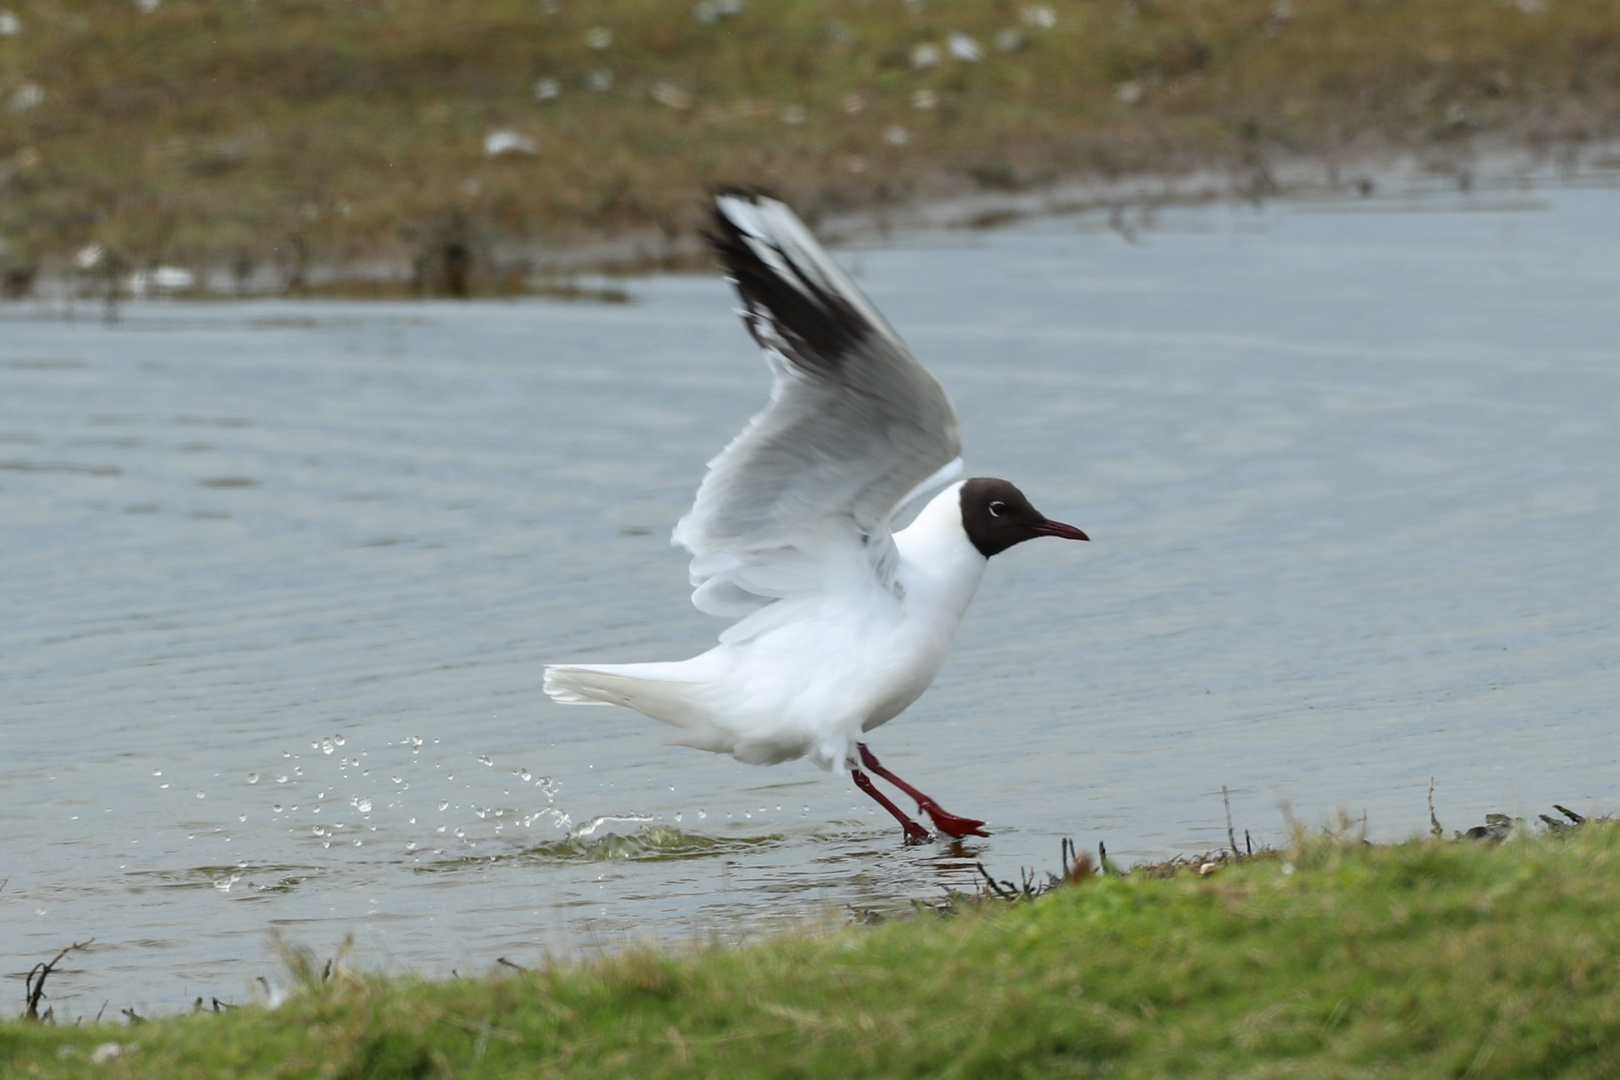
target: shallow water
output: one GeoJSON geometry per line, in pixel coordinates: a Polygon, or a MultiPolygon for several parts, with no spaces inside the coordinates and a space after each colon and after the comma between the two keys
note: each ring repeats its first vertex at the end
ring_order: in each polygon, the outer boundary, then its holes
{"type": "Polygon", "coordinates": [[[1046,513],[1086,528],[1092,545],[1031,543],[997,558],[936,687],[872,740],[887,764],[995,833],[963,848],[902,846],[892,822],[847,783],[799,762],[762,770],[663,743],[660,726],[627,712],[554,707],[539,691],[543,659],[674,659],[706,648],[718,626],[688,605],[683,557],[666,542],[707,461],[763,400],[767,380],[717,277],[634,281],[635,304],[148,304],[106,327],[91,309],[0,308],[0,738],[0,964],[19,975],[69,942],[95,937],[49,984],[60,1014],[185,1009],[197,995],[246,1001],[259,977],[282,979],[270,931],[328,956],[352,933],[359,963],[386,970],[475,971],[639,940],[729,936],[811,911],[898,907],[976,885],[978,859],[1004,877],[1056,868],[1063,836],[1127,862],[1220,846],[1226,784],[1237,829],[1274,842],[1286,832],[1279,802],[1310,824],[1348,810],[1381,839],[1425,830],[1428,777],[1447,828],[1478,824],[1484,813],[1620,807],[1616,722],[1620,681],[1620,190],[1552,187],[1528,192],[1164,210],[1130,243],[1093,216],[1029,222],[998,232],[915,235],[842,256],[958,403],[972,472],[1014,478],[1046,513]]]}

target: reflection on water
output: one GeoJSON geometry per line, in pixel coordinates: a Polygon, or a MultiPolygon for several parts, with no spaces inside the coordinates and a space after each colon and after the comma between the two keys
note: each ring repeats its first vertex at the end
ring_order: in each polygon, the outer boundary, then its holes
{"type": "Polygon", "coordinates": [[[902,847],[890,819],[847,784],[799,762],[764,770],[661,744],[662,728],[628,712],[555,708],[539,691],[542,661],[672,659],[704,649],[717,628],[688,605],[684,559],[665,542],[710,457],[762,401],[767,380],[715,277],[638,281],[635,305],[223,303],[133,306],[119,327],[26,307],[0,308],[0,606],[1,827],[0,954],[19,972],[73,940],[97,939],[51,987],[60,1016],[115,1005],[178,1009],[200,995],[239,1001],[277,966],[269,930],[328,954],[352,931],[363,962],[388,970],[465,971],[636,940],[734,936],[802,912],[899,908],[977,885],[980,859],[1000,877],[1056,869],[1063,836],[1127,862],[1222,844],[1221,785],[1231,788],[1237,828],[1277,840],[1283,799],[1306,821],[1365,811],[1375,837],[1423,830],[1428,777],[1447,827],[1475,825],[1487,810],[1614,809],[1620,445],[1619,192],[1559,187],[1504,201],[1486,195],[1163,211],[1130,243],[1093,217],[1031,222],[998,232],[908,237],[846,257],[958,403],[972,470],[1016,479],[1038,504],[1094,536],[1087,550],[1020,548],[997,559],[936,688],[874,738],[884,761],[995,833],[970,845],[902,847]]]}

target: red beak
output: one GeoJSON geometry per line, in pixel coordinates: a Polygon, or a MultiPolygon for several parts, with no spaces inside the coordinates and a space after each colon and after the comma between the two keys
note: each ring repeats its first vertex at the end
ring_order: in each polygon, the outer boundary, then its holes
{"type": "Polygon", "coordinates": [[[1082,531],[1074,526],[1047,519],[1032,527],[1034,531],[1039,534],[1072,540],[1089,541],[1089,537],[1082,531]]]}

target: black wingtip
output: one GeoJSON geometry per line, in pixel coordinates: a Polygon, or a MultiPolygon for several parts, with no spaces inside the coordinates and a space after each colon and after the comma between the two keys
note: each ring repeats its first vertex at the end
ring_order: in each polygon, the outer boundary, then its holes
{"type": "MultiPolygon", "coordinates": [[[[739,198],[757,207],[762,200],[780,201],[760,189],[728,184],[714,188],[709,227],[702,232],[750,313],[768,318],[796,363],[805,369],[838,368],[843,356],[871,329],[845,298],[841,297],[768,237],[751,239],[721,208],[721,198],[739,198]],[[782,256],[782,268],[767,263],[755,246],[762,241],[782,256]]],[[[758,328],[750,322],[749,331],[759,340],[758,328]]]]}
{"type": "Polygon", "coordinates": [[[773,193],[759,186],[727,183],[720,183],[711,189],[707,210],[708,226],[700,229],[700,235],[719,259],[728,276],[736,280],[738,262],[756,258],[743,244],[741,231],[721,209],[721,200],[725,198],[740,199],[757,206],[763,200],[781,201],[773,193]]]}

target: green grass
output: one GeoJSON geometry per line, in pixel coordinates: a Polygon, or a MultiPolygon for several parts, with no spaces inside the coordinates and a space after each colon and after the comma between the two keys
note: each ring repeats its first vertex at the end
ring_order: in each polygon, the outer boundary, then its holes
{"type": "Polygon", "coordinates": [[[305,263],[406,259],[448,236],[466,236],[484,253],[501,241],[562,245],[642,227],[677,236],[691,229],[702,192],[717,181],[765,183],[811,214],[882,204],[946,188],[1015,188],[1065,178],[1209,166],[1242,169],[1275,152],[1336,158],[1398,143],[1451,148],[1477,132],[1553,142],[1612,132],[1620,109],[1620,6],[1609,0],[947,0],[750,0],[741,14],[704,23],[684,0],[166,0],[147,13],[130,0],[4,0],[20,29],[0,40],[0,229],[12,260],[57,266],[82,245],[97,241],[133,262],[280,264],[288,277],[305,263]],[[913,49],[971,34],[984,58],[915,67],[913,49]],[[494,129],[513,129],[537,141],[538,154],[488,159],[482,141],[494,129]],[[537,101],[536,80],[556,79],[559,96],[537,101]],[[611,89],[587,90],[593,71],[612,72],[611,89]],[[1016,31],[1015,50],[995,42],[1016,31]]]}
{"type": "Polygon", "coordinates": [[[1620,1069],[1620,828],[1597,823],[1564,838],[1520,839],[1501,844],[1423,840],[1387,847],[1318,840],[1209,874],[1097,876],[1017,904],[987,903],[952,917],[772,937],[749,945],[668,952],[639,949],[593,963],[440,982],[341,974],[326,982],[306,973],[306,989],[276,1011],[255,1007],[129,1026],[60,1027],[14,1022],[0,1026],[0,1072],[8,1077],[85,1075],[155,1077],[838,1077],[1103,1075],[1121,1077],[1613,1077],[1620,1069]],[[109,1040],[125,1050],[112,1064],[92,1066],[88,1055],[109,1040]]]}

